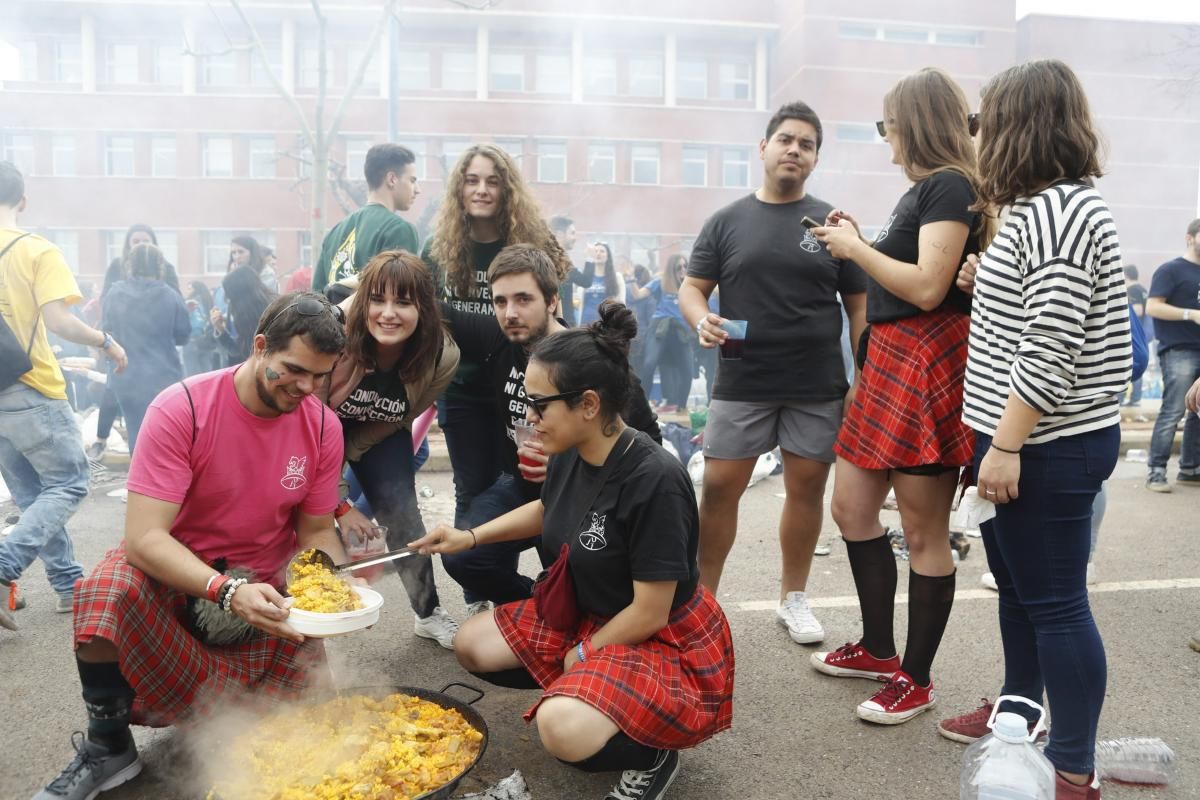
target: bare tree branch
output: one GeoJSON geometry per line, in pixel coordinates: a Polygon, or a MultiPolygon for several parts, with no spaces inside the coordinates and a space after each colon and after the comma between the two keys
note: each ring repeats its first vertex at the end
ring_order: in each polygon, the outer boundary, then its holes
{"type": "Polygon", "coordinates": [[[309,146],[315,149],[316,144],[312,128],[309,126],[306,115],[293,94],[289,92],[275,73],[267,59],[265,48],[256,27],[247,15],[238,0],[229,0],[251,37],[250,45],[267,75],[274,88],[287,103],[295,115],[300,125],[302,134],[309,146]]]}
{"type": "Polygon", "coordinates": [[[362,83],[368,66],[379,45],[381,38],[396,7],[396,0],[386,0],[383,13],[373,30],[371,36],[362,52],[359,62],[351,79],[333,115],[327,136],[329,140],[333,140],[336,136],[350,102],[356,94],[362,83]]]}

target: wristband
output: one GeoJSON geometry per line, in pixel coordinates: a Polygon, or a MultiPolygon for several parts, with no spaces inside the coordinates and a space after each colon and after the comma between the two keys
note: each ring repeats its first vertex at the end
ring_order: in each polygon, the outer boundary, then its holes
{"type": "Polygon", "coordinates": [[[344,499],[336,506],[333,515],[335,519],[339,519],[349,512],[353,507],[349,500],[344,499]]]}
{"type": "Polygon", "coordinates": [[[213,574],[208,581],[205,590],[205,595],[208,600],[215,603],[220,595],[221,591],[224,586],[231,578],[228,576],[218,572],[213,574]]]}
{"type": "Polygon", "coordinates": [[[100,347],[101,351],[107,351],[111,346],[115,342],[111,334],[107,332],[103,332],[104,338],[100,347]]]}
{"type": "Polygon", "coordinates": [[[997,444],[991,443],[991,448],[1003,453],[1016,455],[1020,455],[1020,449],[1014,450],[1007,449],[996,445],[997,444]]]}
{"type": "Polygon", "coordinates": [[[1182,316],[1183,321],[1190,321],[1191,309],[1185,309],[1183,312],[1183,318],[1182,316]]]}
{"type": "Polygon", "coordinates": [[[473,543],[471,549],[475,549],[478,545],[477,538],[475,533],[473,529],[467,528],[466,532],[470,533],[473,539],[473,543]]]}

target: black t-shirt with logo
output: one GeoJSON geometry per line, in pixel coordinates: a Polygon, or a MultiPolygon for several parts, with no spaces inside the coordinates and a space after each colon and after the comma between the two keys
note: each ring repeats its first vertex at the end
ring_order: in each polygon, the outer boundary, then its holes
{"type": "Polygon", "coordinates": [[[835,259],[800,222],[805,215],[822,223],[833,206],[810,195],[792,203],[768,204],[751,194],[721,209],[706,221],[696,242],[688,266],[688,276],[718,282],[721,317],[749,321],[744,353],[740,360],[720,360],[713,395],[715,399],[739,401],[788,401],[815,402],[842,399],[848,388],[841,352],[842,310],[837,296],[865,293],[867,284],[864,272],[853,262],[835,259]]]}
{"type": "Polygon", "coordinates": [[[1189,321],[1155,319],[1154,326],[1160,354],[1172,349],[1200,350],[1200,328],[1195,319],[1200,310],[1200,265],[1179,257],[1162,264],[1153,275],[1148,296],[1152,298],[1162,298],[1166,304],[1182,309],[1190,309],[1195,311],[1189,321]]]}
{"type": "Polygon", "coordinates": [[[588,510],[579,508],[579,496],[590,497],[603,467],[587,464],[575,449],[551,458],[542,496],[545,511],[541,548],[554,559],[564,543],[569,543],[569,564],[580,609],[604,617],[613,617],[633,602],[633,582],[678,581],[671,608],[679,607],[693,597],[699,580],[697,553],[699,534],[698,512],[693,484],[679,461],[645,434],[637,433],[630,448],[621,456],[594,502],[588,510]]]}
{"type": "Polygon", "coordinates": [[[337,417],[344,421],[397,423],[402,421],[408,409],[408,400],[405,384],[395,369],[386,371],[366,374],[357,386],[336,410],[337,417]]]}
{"type": "MultiPolygon", "coordinates": [[[[498,431],[503,471],[514,477],[526,498],[535,499],[541,494],[541,484],[527,482],[521,475],[515,440],[515,421],[526,418],[527,408],[524,381],[529,355],[524,345],[510,341],[504,334],[494,315],[473,314],[459,311],[447,303],[442,303],[442,310],[464,358],[471,358],[481,363],[487,395],[494,398],[502,425],[498,431]]],[[[646,433],[655,441],[661,444],[661,434],[657,421],[636,375],[632,375],[634,383],[630,398],[622,417],[629,426],[646,433]]]]}
{"type": "MultiPolygon", "coordinates": [[[[923,225],[943,221],[961,222],[967,225],[970,232],[956,265],[961,265],[969,254],[977,253],[981,250],[978,237],[979,214],[968,210],[976,198],[968,180],[957,172],[941,171],[915,184],[902,197],[874,241],[874,248],[893,259],[908,264],[917,264],[919,255],[919,231],[923,225]]],[[[872,323],[885,322],[908,318],[924,313],[920,308],[892,294],[873,279],[868,279],[867,320],[872,323]]],[[[953,281],[941,307],[970,313],[970,298],[953,281]]]]}

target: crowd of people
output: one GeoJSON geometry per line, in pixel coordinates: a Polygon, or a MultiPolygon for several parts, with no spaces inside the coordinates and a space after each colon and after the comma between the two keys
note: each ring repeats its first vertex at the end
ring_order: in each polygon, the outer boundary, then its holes
{"type": "MultiPolygon", "coordinates": [[[[186,299],[149,226],[133,225],[105,281],[98,328],[71,313],[81,294],[59,250],[16,224],[26,202],[20,173],[0,163],[0,309],[14,340],[0,345],[29,360],[0,377],[0,470],[23,514],[0,548],[0,580],[8,587],[40,556],[63,613],[73,612],[75,652],[88,721],[71,763],[35,800],[94,798],[142,769],[129,725],[170,726],[236,688],[264,701],[295,696],[322,680],[323,647],[288,627],[282,570],[298,548],[319,547],[341,563],[348,548],[379,537],[420,554],[393,562],[413,608],[415,633],[454,651],[462,667],[492,684],[541,692],[527,713],[549,754],[582,771],[621,771],[610,800],[660,799],[683,767],[680,755],[733,724],[734,640],[715,594],[738,533],[738,506],[760,455],[782,452],[781,575],[777,621],[798,645],[826,639],[808,594],[829,473],[835,474],[831,514],[845,542],[862,614],[862,632],[840,648],[810,654],[820,674],[878,681],[855,713],[870,724],[899,725],[934,707],[934,662],[953,607],[957,575],[948,537],[951,508],[965,490],[996,506],[981,534],[998,593],[1005,694],[1049,702],[1055,716],[1045,753],[1056,769],[1057,798],[1099,798],[1093,752],[1106,684],[1105,652],[1085,591],[1094,504],[1118,457],[1120,408],[1134,369],[1142,312],[1158,319],[1171,428],[1200,402],[1200,219],[1187,230],[1188,253],[1156,274],[1143,309],[1131,308],[1114,220],[1092,181],[1102,174],[1096,129],[1077,77],[1060,61],[1035,61],[1005,70],[985,85],[977,113],[948,74],[932,67],[901,79],[883,100],[879,132],[910,185],[875,238],[867,241],[853,212],[807,193],[824,138],[818,113],[802,102],[787,103],[770,118],[760,145],[762,186],[710,216],[689,254],[671,256],[656,277],[643,266],[619,266],[608,244],[596,241],[577,268],[575,221],[562,214],[547,221],[509,154],[490,143],[468,147],[449,174],[432,234],[425,243],[403,217],[419,193],[413,153],[398,144],[375,145],[364,159],[369,202],[329,231],[312,270],[283,276],[254,238],[236,237],[220,288],[191,283],[186,299]],[[87,491],[87,458],[47,334],[98,349],[110,367],[94,458],[118,409],[132,450],[124,540],[85,576],[65,527],[87,491]],[[659,414],[686,407],[698,370],[710,383],[700,499],[682,463],[665,449],[650,391],[659,375],[659,414]],[[413,482],[426,429],[435,413],[449,452],[455,487],[455,521],[425,530],[413,482]],[[909,555],[907,640],[901,653],[892,630],[899,574],[879,508],[894,490],[909,555]],[[461,626],[442,606],[433,577],[436,555],[468,608],[461,626]],[[534,548],[545,570],[537,581],[520,571],[519,555],[534,548]],[[847,320],[856,368],[843,366],[843,320],[847,320]]],[[[987,734],[989,705],[939,723],[946,737],[969,743],[987,734]]],[[[1195,415],[1188,415],[1179,482],[1200,481],[1195,415]]],[[[1149,487],[1161,490],[1169,444],[1156,428],[1149,487]]],[[[0,608],[0,625],[17,630],[16,616],[0,608]]]]}

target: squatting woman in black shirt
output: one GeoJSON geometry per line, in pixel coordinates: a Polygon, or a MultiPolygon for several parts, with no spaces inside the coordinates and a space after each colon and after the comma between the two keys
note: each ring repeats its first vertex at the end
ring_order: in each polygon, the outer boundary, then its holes
{"type": "Polygon", "coordinates": [[[955,569],[949,544],[949,515],[961,468],[971,464],[974,438],[961,420],[970,317],[966,296],[953,283],[966,254],[977,252],[978,215],[970,210],[975,200],[975,163],[971,117],[963,91],[942,70],[926,69],[901,80],[886,96],[880,130],[892,149],[893,160],[913,183],[871,244],[862,239],[852,218],[832,211],[826,226],[813,231],[835,257],[854,260],[868,274],[867,331],[859,345],[860,376],[835,446],[837,465],[831,512],[845,540],[863,617],[863,639],[828,653],[813,653],[813,667],[827,675],[881,679],[885,686],[856,708],[859,718],[881,724],[901,724],[934,705],[930,667],[948,621],[955,589],[955,569]],[[897,653],[892,630],[897,574],[894,555],[878,513],[890,487],[894,487],[910,555],[908,637],[902,660],[897,653]]]}
{"type": "Polygon", "coordinates": [[[587,771],[625,771],[609,798],[661,798],[679,769],[679,750],[697,745],[731,725],[734,664],[732,641],[727,621],[712,595],[698,583],[698,513],[692,484],[679,462],[644,434],[629,429],[619,417],[633,382],[627,358],[637,325],[630,309],[606,300],[594,325],[552,334],[536,345],[525,374],[526,403],[550,460],[541,498],[470,531],[440,527],[413,544],[423,552],[454,553],[484,544],[543,535],[543,545],[556,554],[565,545],[580,617],[563,632],[540,617],[535,599],[510,603],[468,619],[455,639],[455,652],[465,668],[493,682],[543,689],[542,697],[526,714],[527,721],[536,717],[543,745],[553,756],[587,771]]]}

